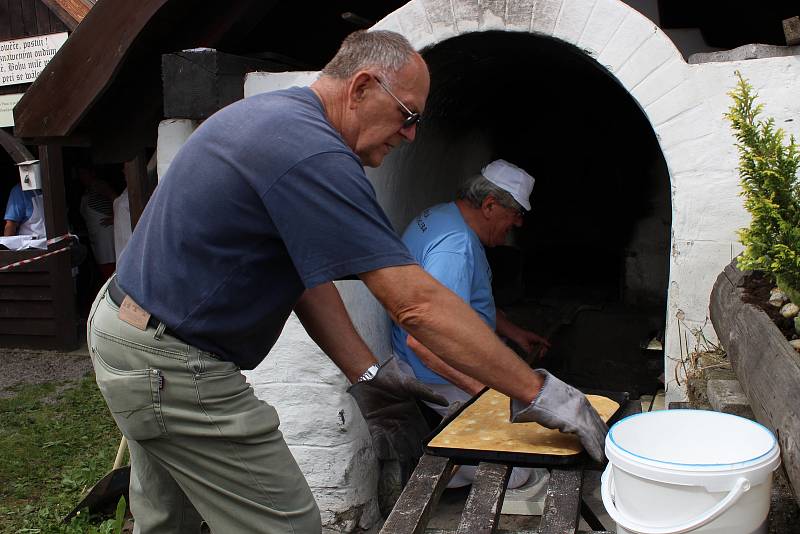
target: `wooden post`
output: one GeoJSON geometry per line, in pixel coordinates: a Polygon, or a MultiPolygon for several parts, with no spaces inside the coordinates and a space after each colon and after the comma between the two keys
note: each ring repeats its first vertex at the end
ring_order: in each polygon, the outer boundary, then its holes
{"type": "Polygon", "coordinates": [[[124,168],[124,172],[128,189],[131,223],[131,229],[134,229],[147,203],[155,188],[155,183],[151,183],[147,175],[147,159],[143,149],[133,159],[125,163],[124,168]]]}
{"type": "MultiPolygon", "coordinates": [[[[76,304],[72,278],[70,252],[64,252],[39,261],[47,261],[53,300],[56,342],[59,348],[70,350],[76,348],[78,343],[76,313],[76,304]]],[[[43,199],[45,210],[45,221],[48,240],[68,233],[62,151],[61,147],[56,145],[41,145],[39,149],[41,168],[43,199]]],[[[53,250],[64,247],[65,243],[61,242],[47,248],[53,250]]]]}

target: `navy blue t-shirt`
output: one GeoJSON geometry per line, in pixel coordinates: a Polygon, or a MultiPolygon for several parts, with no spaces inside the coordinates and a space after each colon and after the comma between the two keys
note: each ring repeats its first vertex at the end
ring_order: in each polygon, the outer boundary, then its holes
{"type": "Polygon", "coordinates": [[[230,105],[206,120],[181,148],[156,189],[118,263],[118,283],[125,292],[187,342],[251,370],[268,354],[302,291],[326,282],[389,266],[415,263],[413,258],[394,231],[378,202],[360,161],[326,119],[320,100],[308,87],[255,95],[230,105]]]}

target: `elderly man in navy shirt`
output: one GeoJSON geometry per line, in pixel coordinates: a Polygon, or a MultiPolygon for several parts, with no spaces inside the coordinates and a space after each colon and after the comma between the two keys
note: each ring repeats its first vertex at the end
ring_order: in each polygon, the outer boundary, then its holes
{"type": "Polygon", "coordinates": [[[576,430],[590,449],[602,451],[605,427],[583,396],[549,376],[535,372],[506,347],[461,299],[421,270],[392,229],[362,168],[377,165],[400,143],[413,141],[431,82],[424,60],[400,34],[377,31],[351,34],[314,85],[252,96],[229,106],[207,119],[179,151],[143,214],[118,265],[118,274],[99,292],[88,321],[88,339],[99,386],[121,431],[129,439],[132,462],[130,496],[137,532],[193,532],[202,518],[215,533],[320,532],[320,515],[309,488],[280,433],[276,410],[257,398],[239,370],[254,368],[271,349],[291,311],[295,312],[310,335],[344,373],[375,438],[386,437],[377,414],[389,397],[438,399],[390,362],[381,366],[356,333],[332,280],[357,275],[398,324],[454,367],[515,399],[514,419],[535,420],[576,430]],[[491,357],[498,365],[483,365],[491,357]]]}

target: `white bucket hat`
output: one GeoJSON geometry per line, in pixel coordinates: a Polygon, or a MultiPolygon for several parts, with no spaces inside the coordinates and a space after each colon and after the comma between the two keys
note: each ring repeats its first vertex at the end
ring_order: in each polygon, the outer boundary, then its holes
{"type": "Polygon", "coordinates": [[[502,159],[498,159],[488,164],[482,169],[481,174],[488,180],[506,191],[527,211],[531,211],[531,206],[529,200],[534,185],[535,179],[524,170],[502,159]]]}

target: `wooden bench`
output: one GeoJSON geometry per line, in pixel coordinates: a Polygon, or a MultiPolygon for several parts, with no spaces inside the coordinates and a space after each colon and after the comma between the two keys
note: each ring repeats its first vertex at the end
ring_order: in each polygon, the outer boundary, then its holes
{"type": "MultiPolygon", "coordinates": [[[[420,461],[381,530],[381,534],[423,534],[434,510],[453,472],[454,463],[448,458],[425,454],[420,461]]],[[[574,534],[577,530],[579,521],[582,516],[595,534],[609,533],[581,498],[584,468],[600,468],[596,465],[585,466],[582,464],[568,467],[551,469],[540,526],[537,532],[541,534],[574,534]]],[[[436,531],[440,534],[486,534],[496,532],[508,480],[513,466],[482,461],[478,466],[475,479],[465,504],[458,527],[453,531],[436,531]]],[[[641,412],[641,404],[637,401],[629,401],[624,409],[622,417],[641,412]]]]}

